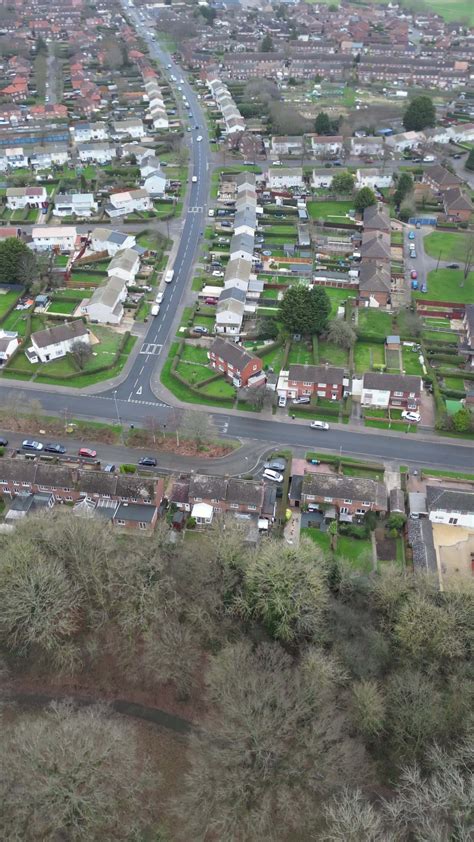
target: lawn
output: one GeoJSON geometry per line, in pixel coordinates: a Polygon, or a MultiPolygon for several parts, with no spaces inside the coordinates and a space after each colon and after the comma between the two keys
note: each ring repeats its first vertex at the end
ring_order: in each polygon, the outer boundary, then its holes
{"type": "Polygon", "coordinates": [[[354,351],[354,358],[355,370],[359,373],[363,373],[371,370],[373,365],[382,365],[385,363],[384,354],[384,346],[379,344],[357,341],[354,351]]]}
{"type": "Polygon", "coordinates": [[[27,311],[18,311],[14,310],[1,324],[1,329],[8,331],[16,331],[20,336],[24,336],[26,332],[27,315],[27,311]]]}
{"type": "Polygon", "coordinates": [[[384,337],[392,333],[392,324],[393,318],[391,314],[372,308],[359,309],[358,316],[358,327],[361,332],[368,333],[384,337]]]}
{"type": "Polygon", "coordinates": [[[307,210],[310,217],[315,220],[320,219],[338,218],[342,220],[347,221],[345,218],[349,211],[353,209],[354,201],[328,201],[326,202],[310,201],[307,204],[307,210]]]}
{"type": "Polygon", "coordinates": [[[59,297],[55,297],[48,308],[48,312],[61,314],[72,315],[78,307],[79,301],[71,301],[65,300],[59,297]]]}
{"type": "Polygon", "coordinates": [[[465,391],[464,378],[462,377],[447,377],[443,377],[444,387],[447,389],[454,390],[465,391]]]}
{"type": "Polygon", "coordinates": [[[451,331],[445,331],[423,330],[423,338],[431,342],[435,342],[439,341],[452,343],[453,345],[457,344],[458,340],[457,334],[451,331]]]}
{"type": "Polygon", "coordinates": [[[471,271],[465,281],[462,270],[439,269],[431,271],[428,275],[427,282],[427,292],[425,295],[418,291],[413,293],[415,298],[426,298],[429,300],[441,301],[453,303],[471,303],[474,299],[474,271],[471,271]]]}
{"type": "Polygon", "coordinates": [[[308,347],[304,341],[297,343],[293,342],[291,346],[288,358],[288,365],[295,364],[308,365],[313,364],[313,356],[312,347],[308,347]]]}
{"type": "Polygon", "coordinates": [[[222,397],[232,399],[235,397],[235,387],[223,378],[218,379],[220,380],[215,380],[203,387],[200,391],[204,394],[208,396],[222,397]]]}
{"type": "Polygon", "coordinates": [[[272,349],[269,353],[262,356],[263,365],[265,369],[271,368],[275,371],[279,372],[282,366],[283,359],[284,353],[284,346],[280,345],[272,349]]]}
{"type": "MultiPolygon", "coordinates": [[[[212,399],[212,395],[207,392],[202,394],[196,394],[186,387],[186,385],[174,378],[171,372],[172,363],[177,352],[179,343],[176,342],[171,345],[168,356],[162,369],[160,377],[161,381],[169,390],[176,397],[185,402],[213,406],[222,406],[232,408],[234,403],[233,397],[234,391],[232,389],[232,399],[225,401],[217,401],[212,399]]],[[[225,388],[231,385],[222,381],[216,381],[218,384],[223,383],[225,388]]]]}
{"type": "Polygon", "coordinates": [[[17,301],[20,296],[18,292],[10,291],[11,292],[0,293],[0,321],[4,316],[8,309],[17,301]]]}
{"type": "Polygon", "coordinates": [[[329,318],[331,319],[336,317],[338,307],[346,302],[350,298],[355,298],[356,293],[353,291],[347,291],[343,289],[340,289],[324,287],[325,290],[331,302],[331,312],[329,318]]]}
{"type": "Polygon", "coordinates": [[[349,353],[346,349],[341,348],[333,343],[326,341],[319,341],[319,358],[321,363],[325,363],[327,362],[332,365],[340,366],[344,367],[348,365],[349,353]]]}
{"type": "MultiPolygon", "coordinates": [[[[186,343],[184,346],[183,352],[181,356],[181,360],[190,362],[199,363],[207,367],[209,362],[207,354],[207,348],[201,346],[196,344],[190,344],[186,343]]],[[[208,376],[213,373],[208,370],[208,376]]]]}
{"type": "Polygon", "coordinates": [[[176,371],[178,374],[190,384],[194,386],[207,379],[212,374],[208,368],[201,365],[185,361],[181,361],[178,365],[176,371]]]}
{"type": "Polygon", "coordinates": [[[470,239],[468,234],[435,231],[426,236],[423,241],[425,250],[428,255],[434,258],[444,261],[456,261],[464,264],[467,249],[470,239]]]}
{"type": "Polygon", "coordinates": [[[474,9],[471,0],[445,0],[426,0],[426,6],[447,21],[469,21],[470,25],[474,27],[474,9]]]}
{"type": "Polygon", "coordinates": [[[419,354],[413,351],[411,348],[403,346],[402,351],[403,367],[406,375],[423,375],[423,369],[421,364],[419,361],[419,354]]]}
{"type": "MultiPolygon", "coordinates": [[[[353,568],[365,573],[369,573],[372,569],[372,548],[370,540],[356,539],[340,535],[337,540],[336,557],[340,559],[346,559],[353,568]]],[[[309,537],[312,541],[326,553],[330,550],[330,536],[326,533],[312,527],[301,528],[301,536],[309,537]]]]}

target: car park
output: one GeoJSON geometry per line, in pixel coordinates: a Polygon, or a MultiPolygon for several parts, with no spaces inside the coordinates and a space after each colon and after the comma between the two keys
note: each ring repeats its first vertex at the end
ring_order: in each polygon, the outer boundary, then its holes
{"type": "Polygon", "coordinates": [[[44,451],[52,453],[62,454],[66,453],[66,448],[62,444],[56,443],[48,443],[44,445],[44,451]]]}
{"type": "Polygon", "coordinates": [[[283,475],[275,470],[269,469],[265,469],[263,473],[264,478],[274,482],[281,483],[283,482],[283,475]]]}
{"type": "Polygon", "coordinates": [[[97,456],[97,451],[93,449],[83,447],[78,450],[78,456],[85,458],[96,458],[97,456]]]}
{"type": "Polygon", "coordinates": [[[22,449],[26,450],[39,451],[43,450],[43,444],[35,440],[24,440],[22,443],[22,449]]]}
{"type": "Polygon", "coordinates": [[[328,423],[323,421],[316,420],[311,422],[310,426],[312,429],[325,430],[329,430],[329,425],[328,423]]]}
{"type": "Polygon", "coordinates": [[[158,463],[157,462],[156,458],[147,456],[146,456],[139,459],[138,464],[142,466],[151,467],[156,467],[158,463]]]}
{"type": "Polygon", "coordinates": [[[420,413],[415,411],[409,411],[403,410],[400,416],[405,420],[411,423],[419,423],[421,419],[420,413]]]}

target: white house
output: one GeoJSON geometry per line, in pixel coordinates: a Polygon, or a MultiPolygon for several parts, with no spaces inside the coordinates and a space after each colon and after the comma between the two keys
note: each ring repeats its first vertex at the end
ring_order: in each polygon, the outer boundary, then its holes
{"type": "Polygon", "coordinates": [[[8,360],[16,350],[19,344],[17,332],[7,331],[0,329],[0,362],[2,363],[8,360]]]}
{"type": "Polygon", "coordinates": [[[31,344],[26,353],[31,363],[40,362],[44,363],[63,356],[70,351],[75,342],[79,341],[90,344],[90,339],[89,332],[85,324],[80,319],[72,322],[67,322],[31,334],[31,344]]]}
{"type": "Polygon", "coordinates": [[[120,139],[123,137],[131,137],[135,139],[139,139],[144,137],[146,133],[142,120],[138,118],[131,118],[120,121],[114,121],[113,126],[114,136],[120,139]]]}
{"type": "Polygon", "coordinates": [[[30,162],[33,167],[37,169],[41,169],[48,168],[54,165],[62,166],[68,162],[69,158],[69,152],[67,143],[52,143],[42,147],[35,147],[30,154],[30,162]]]}
{"type": "Polygon", "coordinates": [[[363,169],[358,169],[356,172],[356,178],[355,185],[358,190],[364,187],[383,189],[390,186],[392,182],[392,175],[389,173],[382,173],[378,168],[363,169]]]}
{"type": "Polygon", "coordinates": [[[329,188],[331,185],[334,177],[329,170],[318,171],[313,169],[311,182],[311,186],[315,189],[329,188]]]}
{"type": "Polygon", "coordinates": [[[10,187],[6,189],[7,207],[12,210],[22,209],[27,207],[34,208],[40,208],[49,197],[45,188],[41,186],[34,186],[32,187],[10,187]]]}
{"type": "Polygon", "coordinates": [[[120,324],[123,317],[123,302],[127,296],[127,289],[124,280],[116,275],[111,275],[108,280],[107,283],[97,288],[90,299],[84,299],[81,305],[81,312],[88,317],[89,320],[104,324],[120,324]]]}
{"type": "Polygon", "coordinates": [[[379,137],[373,137],[352,137],[350,140],[351,154],[355,156],[362,156],[366,155],[378,157],[382,157],[384,146],[383,138],[379,137]]]}
{"type": "Polygon", "coordinates": [[[310,136],[311,143],[311,149],[313,154],[317,157],[333,156],[341,154],[343,149],[343,136],[334,136],[312,135],[310,136]]]}
{"type": "Polygon", "coordinates": [[[133,234],[121,232],[113,229],[101,227],[96,227],[91,231],[89,249],[94,252],[107,252],[109,256],[113,257],[120,250],[133,248],[136,244],[136,239],[133,234]]]}
{"type": "Polygon", "coordinates": [[[230,260],[232,261],[240,258],[247,261],[252,261],[254,246],[254,238],[246,234],[236,234],[231,238],[229,249],[230,260]]]}
{"type": "Polygon", "coordinates": [[[268,169],[267,182],[267,186],[273,189],[296,187],[302,187],[304,183],[303,178],[303,171],[301,167],[290,167],[286,168],[282,167],[271,167],[268,169]]]}
{"type": "Polygon", "coordinates": [[[80,163],[95,163],[104,164],[109,163],[116,157],[117,151],[115,147],[107,143],[97,143],[93,144],[78,144],[77,147],[80,163]]]}
{"type": "Polygon", "coordinates": [[[395,151],[412,150],[416,148],[426,140],[424,132],[408,131],[386,137],[386,145],[395,151]]]}
{"type": "Polygon", "coordinates": [[[14,169],[28,167],[29,161],[27,151],[22,147],[14,147],[8,148],[5,149],[5,158],[10,169],[14,169]]]}
{"type": "Polygon", "coordinates": [[[153,204],[147,190],[140,188],[111,194],[108,203],[105,208],[107,215],[112,218],[127,215],[139,211],[148,211],[153,209],[153,204]]]}
{"type": "Polygon", "coordinates": [[[426,495],[427,507],[430,521],[446,525],[463,527],[467,529],[474,530],[474,493],[471,491],[427,485],[426,490],[426,495]]]}
{"type": "Polygon", "coordinates": [[[133,284],[140,267],[140,261],[138,253],[131,249],[125,249],[118,252],[112,259],[107,270],[109,277],[114,276],[119,277],[127,284],[133,284]]]}
{"type": "Polygon", "coordinates": [[[143,182],[143,187],[151,197],[165,196],[167,180],[163,173],[157,169],[146,176],[143,182]]]}
{"type": "Polygon", "coordinates": [[[30,247],[39,251],[57,248],[65,253],[73,250],[77,236],[77,229],[72,226],[54,226],[41,225],[32,228],[31,234],[32,238],[32,243],[30,247]]]}
{"type": "Polygon", "coordinates": [[[98,210],[98,204],[94,199],[93,193],[76,193],[72,194],[56,194],[54,198],[54,216],[69,216],[74,215],[78,217],[89,217],[98,210]]]}
{"type": "Polygon", "coordinates": [[[74,124],[71,129],[74,139],[76,143],[88,143],[92,141],[100,141],[108,139],[108,129],[105,122],[98,122],[90,123],[81,121],[74,124]]]}

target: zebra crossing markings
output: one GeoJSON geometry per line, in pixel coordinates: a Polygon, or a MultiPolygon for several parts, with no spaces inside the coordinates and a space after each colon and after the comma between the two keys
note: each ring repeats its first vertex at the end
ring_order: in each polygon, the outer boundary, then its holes
{"type": "Polygon", "coordinates": [[[159,355],[163,346],[162,344],[150,343],[143,343],[139,353],[147,355],[159,355]]]}

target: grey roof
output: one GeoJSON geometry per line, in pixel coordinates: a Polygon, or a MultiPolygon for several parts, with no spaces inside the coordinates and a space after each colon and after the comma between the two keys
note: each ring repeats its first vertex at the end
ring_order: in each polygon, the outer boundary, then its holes
{"type": "Polygon", "coordinates": [[[235,251],[243,251],[249,254],[253,254],[254,246],[254,238],[246,233],[243,233],[234,235],[231,239],[229,249],[230,255],[235,251]]]}
{"type": "Polygon", "coordinates": [[[441,188],[447,189],[446,188],[462,184],[460,177],[452,173],[444,167],[436,163],[434,166],[426,168],[425,172],[425,176],[437,184],[441,188]]]}
{"type": "Polygon", "coordinates": [[[426,518],[415,520],[410,518],[407,523],[408,537],[408,542],[412,549],[414,570],[419,573],[428,573],[437,575],[437,561],[433,538],[432,523],[426,518]]]}
{"type": "Polygon", "coordinates": [[[127,239],[129,235],[115,230],[112,230],[108,232],[109,235],[107,239],[111,242],[115,244],[120,245],[124,243],[127,239]]]}
{"type": "Polygon", "coordinates": [[[390,260],[391,256],[391,251],[390,238],[388,234],[382,231],[364,231],[360,248],[361,258],[374,258],[380,260],[390,260]]]}
{"type": "Polygon", "coordinates": [[[376,204],[365,209],[363,215],[364,229],[369,230],[369,229],[390,232],[390,221],[389,214],[385,206],[380,204],[376,204]]]}
{"type": "Polygon", "coordinates": [[[226,494],[227,481],[224,477],[195,474],[190,478],[189,493],[189,498],[225,500],[226,494]]]}
{"type": "Polygon", "coordinates": [[[241,172],[236,175],[234,180],[238,188],[247,183],[252,187],[255,188],[255,181],[256,183],[255,173],[249,172],[241,172]]]}
{"type": "Polygon", "coordinates": [[[292,475],[291,479],[289,491],[289,499],[297,501],[301,500],[302,491],[303,485],[303,475],[292,475]]]}
{"type": "Polygon", "coordinates": [[[401,488],[394,488],[390,490],[389,498],[390,508],[390,512],[396,512],[405,513],[405,499],[404,494],[401,488]]]}
{"type": "Polygon", "coordinates": [[[266,516],[271,518],[274,516],[277,499],[276,494],[277,490],[276,486],[268,483],[264,485],[264,493],[263,502],[261,510],[261,515],[266,516]]]}
{"type": "Polygon", "coordinates": [[[258,357],[241,347],[232,342],[229,342],[217,336],[214,340],[209,350],[216,355],[240,371],[249,363],[256,360],[260,361],[258,357]]]}
{"type": "Polygon", "coordinates": [[[341,476],[327,473],[309,473],[304,476],[303,483],[303,494],[311,496],[351,500],[355,502],[368,502],[373,503],[380,509],[386,511],[387,507],[387,490],[383,483],[367,478],[341,476]]]}
{"type": "Polygon", "coordinates": [[[229,261],[226,267],[224,277],[224,281],[228,280],[237,279],[248,282],[251,271],[251,262],[242,258],[235,258],[229,261]]]}
{"type": "Polygon", "coordinates": [[[427,507],[426,494],[423,492],[409,492],[408,497],[408,501],[409,511],[410,515],[427,515],[427,507]]]}
{"type": "Polygon", "coordinates": [[[390,293],[391,287],[391,274],[390,269],[387,263],[383,263],[376,261],[366,261],[362,260],[360,264],[359,273],[359,287],[360,291],[371,292],[383,292],[390,293]]]}
{"type": "Polygon", "coordinates": [[[74,339],[79,339],[88,334],[88,330],[85,324],[80,319],[72,322],[68,322],[49,328],[31,334],[31,339],[37,347],[44,348],[57,343],[74,339]]]}
{"type": "Polygon", "coordinates": [[[148,504],[128,503],[120,503],[117,508],[114,515],[114,520],[120,520],[151,523],[157,512],[156,506],[148,504]]]}
{"type": "Polygon", "coordinates": [[[325,365],[307,365],[295,364],[289,366],[289,381],[301,381],[303,382],[337,384],[342,385],[344,376],[344,369],[325,365]]]}
{"type": "Polygon", "coordinates": [[[414,375],[391,374],[374,372],[366,372],[363,377],[363,388],[368,389],[414,393],[417,397],[421,391],[421,377],[414,375]]]}
{"type": "Polygon", "coordinates": [[[170,501],[177,504],[187,504],[189,501],[190,479],[189,476],[185,478],[181,478],[173,482],[172,489],[170,495],[170,501]]]}
{"type": "Polygon", "coordinates": [[[244,303],[246,299],[246,295],[245,291],[240,289],[237,287],[230,287],[223,289],[219,297],[219,304],[228,300],[232,299],[237,301],[241,303],[244,303]]]}
{"type": "Polygon", "coordinates": [[[261,481],[257,481],[234,478],[230,478],[227,482],[227,488],[226,501],[229,503],[238,503],[244,505],[254,505],[259,509],[263,501],[263,490],[264,486],[261,481]]]}
{"type": "Polygon", "coordinates": [[[127,248],[117,252],[115,256],[112,259],[108,267],[108,274],[113,274],[114,271],[119,268],[128,271],[132,271],[135,267],[138,255],[133,249],[127,248]]]}
{"type": "Polygon", "coordinates": [[[54,499],[52,494],[48,493],[39,492],[35,493],[20,493],[15,496],[11,503],[6,516],[8,518],[9,511],[12,511],[28,513],[35,510],[49,507],[54,499]]]}
{"type": "Polygon", "coordinates": [[[429,512],[437,509],[449,512],[468,514],[474,513],[474,491],[470,491],[450,488],[443,488],[427,485],[426,490],[427,507],[429,512]]]}

